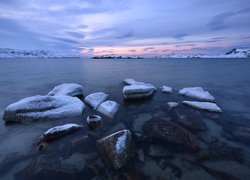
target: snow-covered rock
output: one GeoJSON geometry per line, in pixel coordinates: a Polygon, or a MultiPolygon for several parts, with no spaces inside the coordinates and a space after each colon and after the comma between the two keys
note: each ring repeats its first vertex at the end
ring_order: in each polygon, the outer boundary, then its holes
{"type": "Polygon", "coordinates": [[[85,102],[95,109],[102,103],[107,100],[108,96],[109,95],[102,92],[96,92],[98,93],[93,93],[89,95],[85,98],[85,102]]]}
{"type": "Polygon", "coordinates": [[[167,86],[163,86],[159,88],[161,89],[161,91],[165,93],[172,93],[173,91],[173,89],[171,87],[167,86]]]}
{"type": "Polygon", "coordinates": [[[167,103],[169,107],[169,110],[179,105],[178,104],[177,102],[169,102],[167,103]]]}
{"type": "Polygon", "coordinates": [[[151,96],[155,91],[155,87],[149,84],[138,85],[136,84],[137,85],[132,85],[124,86],[123,90],[124,98],[127,99],[132,99],[143,98],[151,96]]]}
{"type": "Polygon", "coordinates": [[[179,91],[179,94],[184,96],[188,96],[189,97],[194,98],[205,101],[213,101],[216,99],[207,91],[203,91],[205,90],[201,87],[186,87],[188,88],[184,88],[179,91]]]}
{"type": "Polygon", "coordinates": [[[81,115],[85,107],[84,103],[82,101],[75,97],[65,96],[42,96],[38,95],[36,96],[28,97],[10,105],[7,107],[4,113],[3,119],[6,121],[15,122],[22,122],[26,120],[38,119],[43,118],[60,118],[72,116],[77,116],[81,115]]]}
{"type": "Polygon", "coordinates": [[[191,107],[203,110],[205,110],[213,112],[222,112],[221,108],[217,106],[217,104],[209,102],[205,102],[191,101],[183,101],[183,104],[187,105],[191,107]]]}
{"type": "Polygon", "coordinates": [[[107,101],[106,101],[100,104],[98,108],[97,107],[97,111],[101,113],[110,118],[113,118],[114,116],[117,112],[119,108],[118,102],[117,104],[115,101],[111,101],[109,100],[107,101]]]}
{"type": "Polygon", "coordinates": [[[43,142],[54,140],[60,137],[64,136],[68,134],[70,134],[82,128],[83,126],[75,124],[67,124],[59,126],[58,126],[51,128],[45,132],[42,136],[39,137],[38,143],[43,142]]]}
{"type": "Polygon", "coordinates": [[[133,79],[124,79],[124,83],[126,83],[128,85],[143,85],[147,83],[136,81],[133,79]]]}
{"type": "Polygon", "coordinates": [[[114,169],[118,169],[125,165],[128,160],[133,156],[134,156],[136,151],[131,132],[128,130],[122,130],[100,139],[97,142],[97,146],[101,154],[102,158],[105,162],[108,165],[114,168],[114,169]]]}
{"type": "Polygon", "coordinates": [[[83,94],[83,87],[81,85],[73,83],[63,83],[63,84],[56,86],[53,90],[48,93],[48,95],[55,96],[67,95],[70,96],[82,96],[83,94]]]}

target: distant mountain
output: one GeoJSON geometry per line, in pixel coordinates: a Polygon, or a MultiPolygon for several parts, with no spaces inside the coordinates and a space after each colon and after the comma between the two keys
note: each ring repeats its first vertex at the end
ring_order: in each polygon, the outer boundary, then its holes
{"type": "Polygon", "coordinates": [[[78,55],[64,55],[56,53],[52,51],[42,50],[22,50],[16,49],[4,48],[0,48],[0,58],[79,58],[82,56],[78,55]]]}
{"type": "Polygon", "coordinates": [[[95,56],[91,58],[94,59],[145,59],[143,57],[132,55],[134,56],[127,56],[113,55],[104,55],[100,56],[95,56]]]}
{"type": "Polygon", "coordinates": [[[238,58],[250,58],[250,48],[235,48],[225,54],[225,56],[228,56],[238,58]]]}

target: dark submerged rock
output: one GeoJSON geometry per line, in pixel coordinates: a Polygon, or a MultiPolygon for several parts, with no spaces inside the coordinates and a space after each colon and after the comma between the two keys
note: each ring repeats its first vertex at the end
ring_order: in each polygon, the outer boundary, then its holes
{"type": "Polygon", "coordinates": [[[199,146],[197,141],[195,137],[188,131],[176,124],[175,123],[160,119],[152,119],[143,124],[143,130],[150,136],[154,138],[160,139],[174,144],[183,146],[189,149],[189,150],[196,151],[199,149],[199,146]]]}
{"type": "Polygon", "coordinates": [[[158,164],[161,169],[164,170],[167,168],[170,168],[175,176],[177,177],[181,177],[182,173],[181,167],[180,169],[178,166],[171,162],[165,159],[161,159],[157,161],[158,164]]]}
{"type": "Polygon", "coordinates": [[[97,146],[102,158],[106,164],[115,169],[118,169],[125,165],[128,160],[135,155],[136,151],[136,150],[132,137],[131,132],[128,130],[122,130],[105,137],[98,140],[97,142],[97,146]]]}

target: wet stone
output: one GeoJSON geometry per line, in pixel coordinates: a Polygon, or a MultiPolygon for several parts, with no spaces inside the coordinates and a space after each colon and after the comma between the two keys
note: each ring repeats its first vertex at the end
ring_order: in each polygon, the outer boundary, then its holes
{"type": "Polygon", "coordinates": [[[89,128],[92,129],[97,129],[101,128],[103,124],[102,119],[100,116],[96,115],[91,115],[87,117],[87,123],[89,128]]]}
{"type": "Polygon", "coordinates": [[[165,148],[159,145],[152,145],[154,144],[150,145],[150,147],[148,151],[148,155],[152,157],[169,157],[171,156],[171,152],[170,152],[165,148]]]}
{"type": "Polygon", "coordinates": [[[122,130],[105,137],[98,140],[97,142],[97,146],[102,158],[107,165],[115,169],[118,169],[125,165],[128,160],[135,155],[136,151],[136,150],[132,137],[131,132],[128,130],[122,130]]]}
{"type": "Polygon", "coordinates": [[[166,170],[164,169],[169,168],[171,169],[173,174],[177,177],[181,177],[182,176],[182,172],[181,168],[178,167],[178,166],[171,162],[165,159],[159,159],[161,160],[157,160],[159,161],[157,162],[159,166],[160,166],[162,170],[166,170]]]}
{"type": "Polygon", "coordinates": [[[152,119],[143,124],[143,130],[150,136],[157,139],[163,140],[167,142],[172,143],[176,145],[182,146],[187,148],[187,150],[196,151],[199,149],[199,146],[197,141],[195,137],[188,131],[176,124],[172,122],[166,121],[168,120],[158,119],[152,119]]]}

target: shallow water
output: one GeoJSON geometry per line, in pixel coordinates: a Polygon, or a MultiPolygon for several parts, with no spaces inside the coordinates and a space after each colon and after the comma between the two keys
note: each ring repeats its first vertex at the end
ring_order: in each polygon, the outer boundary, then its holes
{"type": "MultiPolygon", "coordinates": [[[[104,118],[104,128],[99,132],[91,132],[101,137],[121,129],[129,129],[133,131],[143,133],[142,127],[143,123],[152,118],[162,117],[168,120],[174,120],[166,104],[170,101],[180,102],[187,98],[178,96],[178,90],[183,87],[194,86],[201,86],[215,96],[217,104],[223,109],[223,113],[215,117],[213,113],[206,113],[180,105],[180,111],[201,112],[200,116],[207,125],[208,129],[203,132],[192,132],[198,139],[216,137],[220,143],[226,143],[231,147],[240,148],[244,154],[244,161],[240,162],[225,155],[203,161],[198,165],[188,161],[187,157],[195,155],[185,151],[171,151],[172,157],[167,160],[179,167],[182,171],[181,179],[214,179],[217,175],[206,170],[203,166],[219,171],[229,173],[241,179],[248,179],[250,172],[250,147],[247,142],[242,142],[231,137],[229,133],[237,127],[250,127],[250,59],[216,59],[144,60],[97,60],[65,59],[1,59],[0,64],[0,116],[2,117],[5,108],[10,104],[26,97],[40,94],[45,95],[58,84],[71,82],[83,85],[85,95],[95,92],[102,91],[110,94],[109,99],[114,100],[120,104],[119,112],[114,120],[104,118]],[[138,102],[127,102],[123,100],[122,89],[124,85],[122,79],[131,78],[153,84],[157,87],[164,85],[172,86],[175,91],[171,94],[163,94],[158,90],[152,99],[138,102]]],[[[36,139],[48,128],[70,122],[86,125],[86,117],[93,111],[86,106],[83,116],[79,117],[56,120],[41,120],[25,124],[6,124],[0,120],[0,179],[27,179],[33,177],[37,170],[40,178],[52,179],[56,178],[65,179],[88,179],[93,176],[85,168],[90,164],[95,163],[104,169],[99,175],[99,179],[108,179],[117,174],[125,174],[134,167],[149,179],[172,179],[177,178],[169,168],[161,169],[157,163],[159,159],[145,155],[145,163],[139,162],[137,157],[133,158],[126,166],[117,172],[105,168],[96,149],[94,140],[88,144],[83,144],[72,146],[72,141],[83,136],[90,131],[86,128],[82,131],[76,133],[51,143],[45,152],[39,152],[36,148],[36,139]],[[46,169],[41,173],[36,169],[42,168],[46,169]]],[[[199,141],[202,147],[211,147],[203,141],[199,141]]],[[[171,147],[165,146],[167,151],[171,147]]]]}

